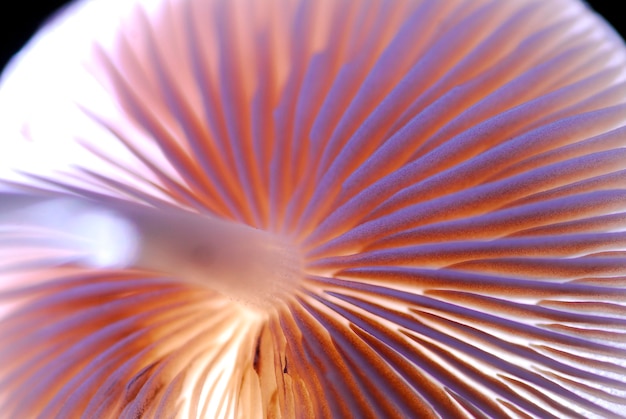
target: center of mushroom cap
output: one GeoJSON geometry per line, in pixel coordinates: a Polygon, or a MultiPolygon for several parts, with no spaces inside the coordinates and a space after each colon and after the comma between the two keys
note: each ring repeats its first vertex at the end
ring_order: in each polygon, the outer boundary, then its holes
{"type": "MultiPolygon", "coordinates": [[[[212,237],[209,242],[200,234],[193,233],[187,236],[189,243],[181,243],[181,264],[173,266],[172,272],[186,281],[202,284],[242,304],[256,308],[265,308],[291,294],[302,273],[300,252],[284,238],[265,231],[254,229],[246,226],[232,225],[226,230],[217,233],[215,242],[212,237]]],[[[212,231],[203,231],[207,235],[216,234],[212,231]]]]}

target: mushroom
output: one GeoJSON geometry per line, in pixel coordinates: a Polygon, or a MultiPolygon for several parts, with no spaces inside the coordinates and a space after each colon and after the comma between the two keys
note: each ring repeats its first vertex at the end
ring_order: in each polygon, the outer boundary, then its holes
{"type": "Polygon", "coordinates": [[[91,0],[71,4],[38,34],[5,72],[0,89],[0,180],[0,410],[5,417],[599,417],[618,417],[626,407],[626,46],[609,26],[579,1],[243,0],[91,0]]]}

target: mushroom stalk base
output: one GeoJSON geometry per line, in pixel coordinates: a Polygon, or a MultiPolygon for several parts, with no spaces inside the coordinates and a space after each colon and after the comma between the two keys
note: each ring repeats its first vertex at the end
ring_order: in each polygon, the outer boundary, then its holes
{"type": "Polygon", "coordinates": [[[0,226],[7,227],[29,226],[59,232],[60,245],[75,248],[80,256],[78,262],[85,265],[102,268],[136,268],[156,271],[186,283],[205,286],[247,306],[265,308],[291,293],[301,277],[301,259],[299,250],[286,239],[271,233],[214,217],[171,208],[153,208],[113,199],[97,201],[73,197],[52,197],[11,194],[1,194],[0,207],[0,226]]]}

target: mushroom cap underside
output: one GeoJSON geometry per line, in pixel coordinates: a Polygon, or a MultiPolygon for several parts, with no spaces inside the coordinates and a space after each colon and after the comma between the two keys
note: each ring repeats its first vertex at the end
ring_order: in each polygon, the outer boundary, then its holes
{"type": "MultiPolygon", "coordinates": [[[[0,204],[0,410],[7,417],[468,417],[618,417],[626,408],[626,46],[607,24],[578,1],[413,1],[94,0],[75,3],[45,27],[6,71],[0,87],[0,177],[3,187],[0,204]],[[210,286],[224,279],[208,266],[192,271],[182,257],[170,263],[120,266],[107,259],[98,268],[81,265],[89,248],[74,245],[84,228],[65,229],[66,206],[55,213],[30,206],[28,223],[6,216],[17,195],[44,200],[61,198],[107,212],[119,204],[192,220],[217,219],[273,235],[298,255],[294,282],[267,293],[246,288],[265,301],[260,311],[230,295],[257,278],[228,276],[227,287],[210,286]],[[209,285],[183,280],[190,271],[212,277],[209,285]]],[[[185,255],[188,228],[172,230],[158,251],[185,255]]],[[[121,257],[130,236],[118,232],[103,245],[121,257]]],[[[213,246],[257,245],[226,233],[213,246]]],[[[167,237],[156,221],[136,236],[167,237]]],[[[227,264],[238,272],[254,262],[246,256],[227,264]]],[[[263,285],[275,282],[263,273],[263,285]]]]}

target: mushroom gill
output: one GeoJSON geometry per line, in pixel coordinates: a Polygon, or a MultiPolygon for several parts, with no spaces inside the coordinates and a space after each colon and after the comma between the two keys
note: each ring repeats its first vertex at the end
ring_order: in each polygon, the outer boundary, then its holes
{"type": "Polygon", "coordinates": [[[92,0],[74,3],[49,23],[6,70],[0,89],[0,361],[0,416],[9,418],[94,417],[268,418],[279,417],[617,417],[626,410],[626,51],[623,41],[581,2],[574,0],[370,0],[92,0]]]}

